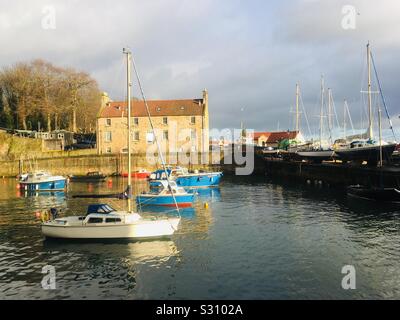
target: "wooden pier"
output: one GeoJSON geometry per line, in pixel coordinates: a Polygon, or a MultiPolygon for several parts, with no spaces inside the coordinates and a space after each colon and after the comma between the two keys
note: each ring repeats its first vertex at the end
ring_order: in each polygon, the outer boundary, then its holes
{"type": "Polygon", "coordinates": [[[266,176],[292,179],[298,179],[310,183],[318,183],[341,186],[346,186],[355,184],[377,186],[382,185],[386,187],[400,187],[400,166],[394,165],[385,166],[381,168],[375,167],[369,167],[365,165],[357,165],[329,162],[319,164],[297,161],[288,161],[277,159],[264,159],[266,176]]]}

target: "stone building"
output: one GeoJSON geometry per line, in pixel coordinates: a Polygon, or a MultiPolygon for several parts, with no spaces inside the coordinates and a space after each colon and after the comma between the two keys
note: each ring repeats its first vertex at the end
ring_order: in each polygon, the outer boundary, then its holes
{"type": "MultiPolygon", "coordinates": [[[[154,127],[156,136],[153,135],[144,102],[140,100],[132,100],[131,105],[131,127],[132,143],[131,147],[133,153],[157,152],[156,137],[159,142],[163,152],[207,152],[209,148],[209,127],[208,94],[207,90],[203,90],[203,98],[196,99],[174,100],[148,100],[147,102],[154,127]]],[[[106,95],[103,95],[103,104],[99,112],[97,122],[97,149],[99,154],[112,154],[127,153],[127,101],[112,101],[108,99],[106,95]]]]}

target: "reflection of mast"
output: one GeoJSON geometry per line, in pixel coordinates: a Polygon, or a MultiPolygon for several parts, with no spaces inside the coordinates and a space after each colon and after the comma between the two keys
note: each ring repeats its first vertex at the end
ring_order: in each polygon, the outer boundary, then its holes
{"type": "Polygon", "coordinates": [[[367,47],[367,56],[368,76],[368,108],[369,122],[369,126],[368,130],[369,138],[372,139],[373,137],[372,118],[373,118],[372,111],[372,106],[371,87],[371,61],[370,46],[368,42],[367,47]]]}

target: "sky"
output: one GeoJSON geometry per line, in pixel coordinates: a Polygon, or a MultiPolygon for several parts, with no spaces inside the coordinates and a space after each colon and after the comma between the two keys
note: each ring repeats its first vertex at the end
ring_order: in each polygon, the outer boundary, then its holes
{"type": "MultiPolygon", "coordinates": [[[[331,87],[339,124],[343,121],[343,98],[347,99],[355,128],[364,128],[366,123],[365,96],[360,90],[366,90],[366,43],[370,42],[389,112],[392,116],[396,128],[400,127],[400,96],[397,89],[400,76],[400,1],[386,0],[322,0],[247,1],[233,0],[113,0],[34,0],[0,0],[0,67],[40,58],[61,66],[71,67],[88,72],[97,80],[102,91],[107,92],[114,101],[125,98],[125,68],[122,48],[128,46],[132,50],[142,81],[147,99],[172,99],[201,98],[204,87],[209,91],[210,124],[212,128],[239,128],[242,120],[246,128],[265,131],[294,129],[295,85],[299,82],[301,93],[301,129],[306,134],[318,132],[320,78],[323,73],[326,88],[331,87]],[[349,11],[343,12],[345,5],[353,6],[356,14],[347,20],[349,11]],[[310,125],[309,131],[305,114],[310,125]]],[[[139,96],[138,88],[134,85],[133,94],[139,96]]]]}

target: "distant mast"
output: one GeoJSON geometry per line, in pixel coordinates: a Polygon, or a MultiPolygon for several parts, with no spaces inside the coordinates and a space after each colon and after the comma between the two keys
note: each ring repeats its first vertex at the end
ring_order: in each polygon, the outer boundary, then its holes
{"type": "Polygon", "coordinates": [[[373,139],[373,130],[372,123],[373,119],[372,110],[372,106],[371,87],[371,60],[370,45],[368,41],[367,48],[367,57],[368,77],[368,105],[369,125],[368,131],[369,137],[369,139],[373,139]]]}
{"type": "Polygon", "coordinates": [[[296,84],[296,126],[295,131],[298,132],[299,132],[299,84],[296,84]]]}
{"type": "Polygon", "coordinates": [[[320,118],[320,150],[322,150],[322,142],[323,124],[323,115],[324,97],[324,78],[322,74],[321,79],[321,101],[320,118]]]}

